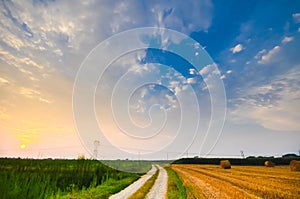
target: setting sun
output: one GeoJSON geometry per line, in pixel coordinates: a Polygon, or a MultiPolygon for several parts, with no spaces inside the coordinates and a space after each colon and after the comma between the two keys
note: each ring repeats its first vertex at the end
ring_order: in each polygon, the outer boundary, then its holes
{"type": "Polygon", "coordinates": [[[22,150],[26,149],[27,145],[26,144],[22,144],[18,147],[22,150]]]}

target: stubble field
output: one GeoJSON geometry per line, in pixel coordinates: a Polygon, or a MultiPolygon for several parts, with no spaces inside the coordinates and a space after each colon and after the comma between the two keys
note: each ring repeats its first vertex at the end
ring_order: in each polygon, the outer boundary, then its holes
{"type": "Polygon", "coordinates": [[[223,169],[215,165],[189,165],[186,164],[182,165],[172,165],[171,168],[176,171],[186,188],[188,198],[286,198],[284,199],[293,198],[300,198],[300,172],[292,172],[288,166],[265,167],[261,166],[234,166],[230,169],[223,169]]]}

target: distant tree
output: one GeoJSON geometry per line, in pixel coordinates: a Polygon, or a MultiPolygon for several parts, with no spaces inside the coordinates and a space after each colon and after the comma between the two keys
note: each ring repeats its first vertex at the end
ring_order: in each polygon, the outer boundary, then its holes
{"type": "Polygon", "coordinates": [[[290,154],[285,154],[281,156],[284,158],[288,158],[299,157],[297,155],[293,153],[288,153],[290,154]]]}
{"type": "Polygon", "coordinates": [[[83,155],[79,155],[77,158],[77,160],[85,160],[85,156],[82,154],[83,155]]]}
{"type": "Polygon", "coordinates": [[[248,156],[246,159],[257,158],[254,156],[248,156]]]}

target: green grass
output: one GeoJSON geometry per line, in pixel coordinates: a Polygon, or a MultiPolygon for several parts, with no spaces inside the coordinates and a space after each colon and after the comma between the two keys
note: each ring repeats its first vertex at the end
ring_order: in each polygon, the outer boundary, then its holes
{"type": "Polygon", "coordinates": [[[80,198],[81,194],[87,194],[96,195],[96,192],[100,192],[105,197],[119,191],[140,177],[143,173],[129,173],[118,171],[107,166],[96,160],[42,160],[20,159],[9,159],[5,158],[0,160],[0,199],[7,199],[13,198],[23,199],[32,198],[36,199],[41,198],[59,198],[63,196],[72,198],[72,194],[78,196],[75,198],[80,198]]]}
{"type": "Polygon", "coordinates": [[[133,183],[137,178],[135,177],[130,177],[119,180],[111,179],[96,187],[85,189],[79,191],[71,192],[66,195],[63,195],[61,198],[58,194],[55,198],[70,199],[74,199],[72,198],[81,199],[105,199],[114,194],[122,190],[126,187],[133,183]]]}
{"type": "Polygon", "coordinates": [[[177,174],[172,168],[168,166],[169,167],[165,167],[166,170],[168,175],[168,179],[167,198],[170,199],[185,199],[187,198],[186,191],[185,187],[184,187],[182,182],[177,174]]]}
{"type": "Polygon", "coordinates": [[[150,161],[146,161],[140,160],[142,161],[134,160],[102,160],[101,162],[105,163],[104,164],[109,166],[118,170],[124,171],[132,173],[145,173],[150,170],[152,166],[152,162],[150,161]]]}
{"type": "Polygon", "coordinates": [[[149,192],[153,185],[154,185],[155,181],[157,178],[159,173],[159,169],[157,169],[155,173],[151,178],[146,181],[144,185],[137,190],[134,194],[129,197],[129,199],[144,199],[149,192]]]}

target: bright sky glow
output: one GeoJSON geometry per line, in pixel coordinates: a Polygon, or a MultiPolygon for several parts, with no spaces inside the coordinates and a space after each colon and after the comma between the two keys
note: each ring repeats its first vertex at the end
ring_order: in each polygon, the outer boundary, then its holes
{"type": "MultiPolygon", "coordinates": [[[[93,148],[97,148],[99,159],[117,158],[116,154],[103,153],[110,150],[109,145],[102,139],[97,147],[93,145],[96,138],[91,137],[88,141],[78,135],[72,107],[73,87],[81,65],[91,52],[98,44],[116,34],[135,28],[154,27],[171,29],[187,35],[196,42],[188,47],[184,46],[181,50],[190,55],[192,60],[201,59],[203,48],[213,60],[214,64],[194,67],[185,60],[168,52],[171,48],[182,47],[180,39],[163,31],[156,33],[161,35],[160,39],[151,42],[151,46],[159,41],[161,51],[153,49],[141,49],[123,55],[110,64],[96,84],[93,97],[95,114],[101,128],[107,135],[107,139],[113,140],[113,144],[133,153],[120,158],[136,159],[145,151],[152,151],[149,144],[137,143],[118,135],[118,127],[112,120],[117,119],[121,128],[132,131],[132,123],[145,130],[131,132],[133,136],[150,136],[160,128],[167,117],[166,125],[160,138],[154,142],[158,148],[173,142],[181,120],[187,135],[182,133],[179,141],[150,158],[176,158],[181,155],[186,156],[204,155],[204,151],[209,151],[209,156],[239,156],[242,149],[245,155],[281,155],[285,153],[298,153],[300,136],[300,58],[299,54],[300,38],[300,2],[296,0],[252,1],[224,1],[210,0],[170,1],[44,1],[35,0],[31,1],[0,1],[0,157],[75,158],[81,154],[90,155],[86,149],[86,142],[93,148]],[[225,124],[219,140],[212,150],[208,149],[216,139],[207,137],[207,145],[202,145],[203,133],[199,133],[199,138],[186,150],[185,144],[190,140],[190,132],[194,127],[197,114],[200,113],[200,128],[207,129],[212,113],[211,106],[215,101],[211,100],[216,93],[211,92],[215,85],[210,83],[211,78],[216,78],[223,83],[226,95],[226,113],[225,124]],[[141,82],[149,82],[133,90],[128,101],[124,101],[126,92],[141,82]],[[176,117],[188,109],[191,116],[176,117]],[[115,118],[108,113],[113,106],[115,118]],[[193,99],[193,94],[197,98],[198,106],[193,99]],[[111,95],[115,100],[108,100],[111,95]]],[[[128,37],[103,54],[104,58],[114,57],[119,48],[133,43],[135,39],[128,37]]],[[[95,131],[88,116],[82,115],[80,121],[89,134],[95,131]]],[[[83,84],[89,85],[95,71],[89,71],[83,84]]],[[[215,119],[211,121],[213,127],[221,121],[215,119]]],[[[78,90],[78,95],[85,93],[85,90],[78,90]]],[[[220,111],[220,107],[216,105],[213,110],[220,111]]],[[[93,63],[103,67],[100,62],[93,63]]],[[[138,41],[146,41],[146,37],[138,41]]]]}

